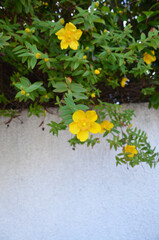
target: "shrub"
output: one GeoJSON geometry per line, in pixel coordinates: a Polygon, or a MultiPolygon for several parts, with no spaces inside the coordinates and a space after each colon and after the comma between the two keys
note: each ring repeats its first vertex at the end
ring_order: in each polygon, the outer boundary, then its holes
{"type": "Polygon", "coordinates": [[[51,128],[50,132],[57,135],[59,130],[64,130],[68,125],[70,130],[75,136],[69,141],[72,146],[85,143],[92,146],[100,142],[99,137],[93,134],[100,133],[110,144],[110,148],[121,149],[121,153],[117,154],[116,159],[117,164],[127,163],[134,166],[142,162],[148,163],[151,167],[156,164],[158,155],[147,141],[146,132],[131,127],[131,122],[134,112],[129,110],[122,110],[119,104],[123,102],[136,102],[149,101],[149,107],[158,108],[159,104],[157,55],[159,43],[158,27],[159,23],[158,16],[159,3],[153,0],[149,6],[149,1],[102,1],[98,2],[78,0],[73,1],[65,0],[61,1],[15,0],[1,1],[0,42],[1,63],[3,70],[0,88],[0,101],[1,107],[0,114],[12,118],[22,109],[28,108],[29,116],[34,115],[38,116],[46,114],[48,106],[59,106],[61,123],[52,122],[48,124],[51,128]]]}

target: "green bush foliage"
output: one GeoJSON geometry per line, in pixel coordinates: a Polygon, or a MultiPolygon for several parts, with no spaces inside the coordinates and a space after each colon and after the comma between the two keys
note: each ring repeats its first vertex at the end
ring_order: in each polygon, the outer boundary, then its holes
{"type": "Polygon", "coordinates": [[[0,4],[0,50],[2,70],[2,77],[0,85],[0,103],[1,107],[0,114],[13,119],[23,108],[28,108],[29,115],[45,116],[49,107],[59,106],[60,116],[60,122],[49,122],[50,132],[58,136],[58,130],[64,130],[69,126],[70,131],[75,114],[81,110],[85,112],[96,111],[98,118],[93,126],[91,120],[83,120],[82,124],[89,123],[90,135],[85,141],[81,141],[77,129],[74,137],[69,140],[72,147],[86,143],[88,147],[100,142],[99,135],[94,135],[95,131],[91,129],[96,124],[102,127],[103,120],[114,127],[105,127],[102,135],[110,143],[110,148],[114,147],[118,152],[116,159],[117,165],[124,163],[134,166],[144,162],[148,163],[150,167],[155,166],[158,161],[158,155],[148,142],[145,132],[131,126],[131,122],[134,112],[129,110],[123,110],[119,104],[123,102],[138,102],[149,101],[149,107],[159,108],[158,74],[159,70],[158,60],[159,32],[159,2],[153,1],[121,1],[115,0],[91,1],[77,0],[73,1],[65,0],[60,1],[16,0],[2,0],[0,4]]]}

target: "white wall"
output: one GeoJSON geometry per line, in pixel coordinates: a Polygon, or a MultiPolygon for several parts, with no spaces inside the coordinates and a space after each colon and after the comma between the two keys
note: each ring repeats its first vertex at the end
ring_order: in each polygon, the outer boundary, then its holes
{"type": "MultiPolygon", "coordinates": [[[[20,119],[24,121],[24,125],[17,119],[13,120],[8,129],[2,122],[6,121],[2,117],[0,120],[0,145],[1,149],[0,156],[0,240],[159,240],[159,167],[152,169],[145,165],[127,169],[126,166],[115,166],[115,151],[110,151],[104,139],[100,145],[96,146],[92,149],[85,146],[78,146],[74,152],[67,142],[71,135],[68,131],[61,132],[58,138],[49,134],[49,129],[47,126],[43,132],[39,126],[42,120],[35,117],[26,118],[26,112],[21,115],[20,119]]],[[[148,110],[146,103],[138,105],[131,105],[130,108],[135,110],[137,117],[133,122],[139,127],[147,131],[151,144],[159,149],[159,111],[148,110]]],[[[45,123],[57,119],[56,114],[47,116],[45,123]]]]}

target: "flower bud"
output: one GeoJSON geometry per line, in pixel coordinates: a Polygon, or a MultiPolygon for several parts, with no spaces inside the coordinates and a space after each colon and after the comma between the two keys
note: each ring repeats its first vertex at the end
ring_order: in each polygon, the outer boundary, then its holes
{"type": "Polygon", "coordinates": [[[44,58],[45,63],[46,62],[49,62],[49,58],[44,58]]]}
{"type": "Polygon", "coordinates": [[[30,31],[29,27],[28,29],[27,27],[25,30],[26,33],[29,33],[30,31]]]}
{"type": "Polygon", "coordinates": [[[97,69],[95,69],[94,73],[97,75],[101,74],[99,73],[101,72],[97,69]]]}
{"type": "Polygon", "coordinates": [[[95,2],[95,7],[98,7],[99,6],[99,2],[95,2]]]}
{"type": "Polygon", "coordinates": [[[41,58],[41,53],[37,52],[39,53],[36,53],[36,57],[37,59],[41,58]]]}
{"type": "Polygon", "coordinates": [[[92,93],[91,96],[93,98],[97,97],[96,96],[95,93],[92,93]]]}
{"type": "Polygon", "coordinates": [[[60,24],[62,25],[66,22],[65,21],[62,17],[60,20],[60,24]]]}
{"type": "Polygon", "coordinates": [[[25,95],[27,93],[23,90],[21,90],[21,95],[25,95]]]}

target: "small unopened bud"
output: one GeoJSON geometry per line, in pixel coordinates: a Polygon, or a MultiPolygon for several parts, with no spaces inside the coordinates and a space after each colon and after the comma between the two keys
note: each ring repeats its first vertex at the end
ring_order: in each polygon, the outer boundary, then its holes
{"type": "Polygon", "coordinates": [[[36,57],[37,59],[41,58],[41,53],[36,53],[36,57]]]}

